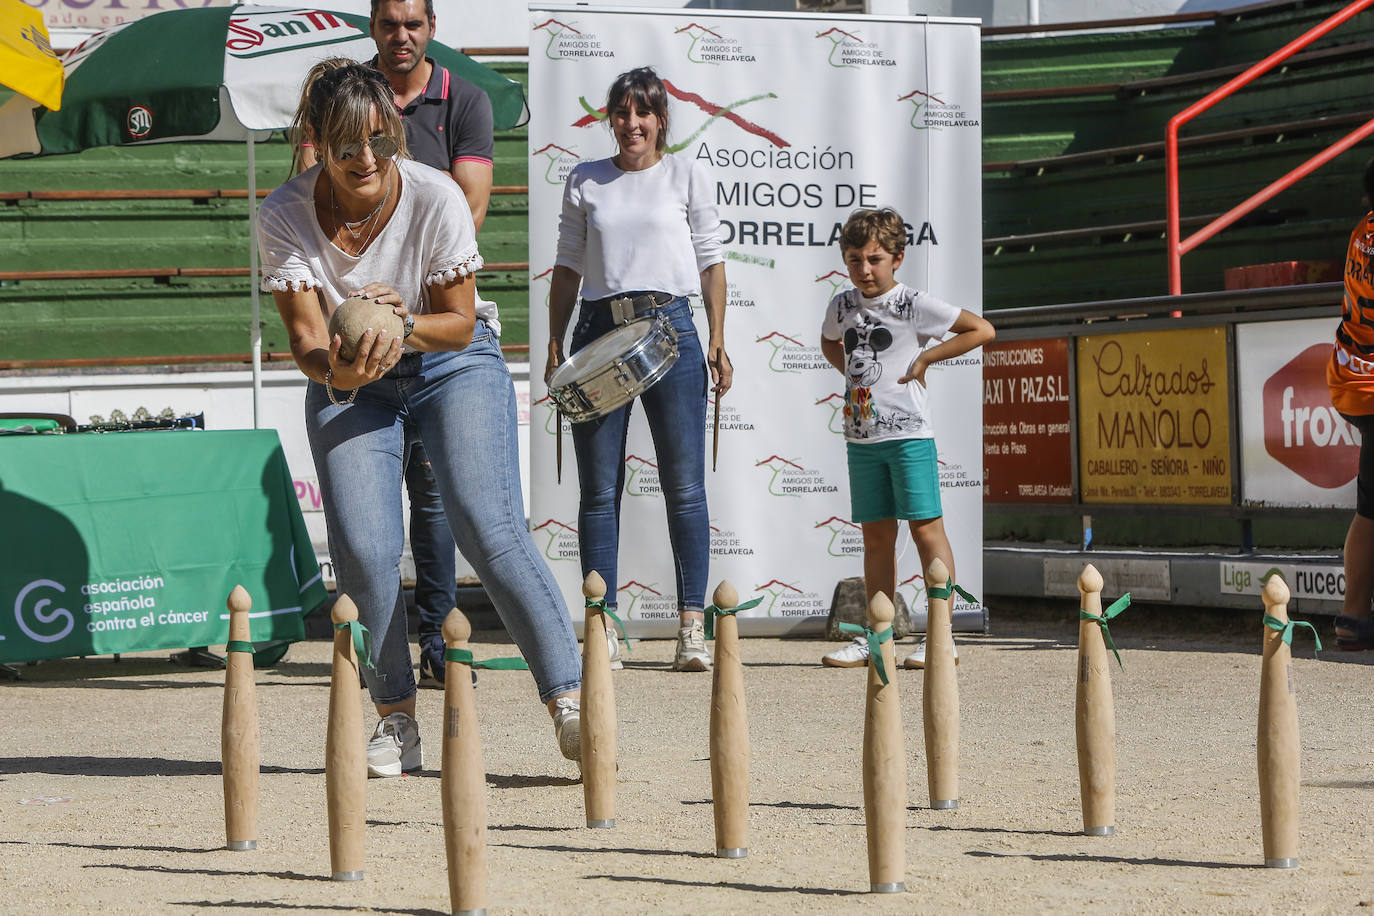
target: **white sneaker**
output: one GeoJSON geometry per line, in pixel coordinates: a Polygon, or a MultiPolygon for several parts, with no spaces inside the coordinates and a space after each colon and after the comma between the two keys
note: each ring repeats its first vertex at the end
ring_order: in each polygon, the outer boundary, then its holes
{"type": "Polygon", "coordinates": [[[704,627],[701,621],[679,628],[675,656],[670,670],[677,671],[692,671],[697,672],[709,670],[713,663],[706,645],[704,627]]]}
{"type": "Polygon", "coordinates": [[[553,724],[560,751],[564,757],[580,763],[581,756],[580,733],[580,698],[563,696],[556,699],[553,724]]]}
{"type": "Polygon", "coordinates": [[[379,721],[367,746],[366,756],[369,777],[394,777],[409,772],[420,770],[423,766],[423,756],[417,722],[405,712],[395,712],[379,721]]]}
{"type": "MultiPolygon", "coordinates": [[[[911,655],[906,658],[903,663],[903,667],[910,669],[922,669],[925,667],[926,653],[926,639],[922,638],[911,655]]],[[[954,657],[956,666],[959,660],[959,654],[957,644],[954,644],[954,657]]]]}
{"type": "Polygon", "coordinates": [[[613,625],[608,625],[606,629],[606,634],[611,670],[622,670],[624,666],[620,656],[620,642],[617,636],[617,631],[613,625]]]}
{"type": "Polygon", "coordinates": [[[869,655],[869,647],[866,637],[860,636],[854,638],[851,643],[824,655],[822,659],[822,665],[832,667],[862,667],[868,665],[869,655]]]}

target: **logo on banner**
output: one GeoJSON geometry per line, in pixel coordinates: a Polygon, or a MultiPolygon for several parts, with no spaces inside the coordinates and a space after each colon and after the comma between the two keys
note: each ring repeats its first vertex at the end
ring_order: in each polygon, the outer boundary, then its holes
{"type": "Polygon", "coordinates": [[[827,298],[827,303],[836,295],[847,289],[852,285],[847,274],[837,269],[816,278],[813,282],[827,284],[830,288],[827,298]]]}
{"type": "Polygon", "coordinates": [[[858,524],[848,520],[833,516],[826,520],[815,524],[814,529],[823,529],[829,533],[827,552],[831,557],[847,558],[857,556],[862,556],[864,547],[862,529],[858,524]]]}
{"type": "Polygon", "coordinates": [[[633,496],[658,496],[662,493],[657,464],[630,453],[624,460],[626,470],[625,481],[625,494],[633,496]]]}
{"type": "Polygon", "coordinates": [[[768,493],[778,497],[800,497],[804,495],[834,493],[838,492],[838,487],[829,483],[821,472],[806,468],[797,462],[777,455],[773,455],[756,463],[755,467],[769,472],[768,493]]]}
{"type": "Polygon", "coordinates": [[[718,65],[722,63],[752,63],[756,61],[754,55],[747,53],[740,42],[721,33],[718,26],[709,27],[695,23],[676,29],[673,34],[682,36],[688,40],[687,58],[690,62],[698,64],[718,65]]]}
{"type": "MultiPolygon", "coordinates": [[[[740,409],[735,406],[736,401],[728,400],[721,403],[719,417],[719,430],[728,430],[754,431],[756,425],[745,420],[740,409]]],[[[715,425],[715,406],[716,400],[714,396],[708,395],[707,414],[705,420],[705,431],[709,434],[713,433],[715,425]]]]}
{"type": "Polygon", "coordinates": [[[961,105],[944,101],[932,94],[917,89],[897,98],[898,102],[909,103],[913,108],[910,120],[911,127],[919,130],[930,129],[976,127],[980,125],[979,120],[970,117],[961,105]]]}
{"type": "Polygon", "coordinates": [[[229,18],[226,50],[230,56],[240,59],[248,59],[270,54],[359,40],[364,32],[324,10],[293,10],[234,15],[229,18]]]}
{"type": "Polygon", "coordinates": [[[953,488],[982,488],[981,474],[972,478],[962,463],[945,461],[937,459],[940,489],[953,488]]]}
{"type": "Polygon", "coordinates": [[[829,43],[828,63],[835,68],[896,67],[896,62],[885,54],[875,43],[866,41],[855,34],[835,27],[822,32],[814,37],[829,43]]]}
{"type": "Polygon", "coordinates": [[[544,304],[547,309],[550,305],[551,289],[551,279],[554,268],[550,267],[542,272],[531,277],[531,284],[537,281],[546,287],[544,293],[544,304]]]}
{"type": "Polygon", "coordinates": [[[51,58],[57,57],[52,48],[47,35],[41,32],[35,26],[29,25],[20,31],[20,37],[31,45],[38,52],[44,56],[51,58]]]}
{"type": "MultiPolygon", "coordinates": [[[[676,100],[700,110],[706,117],[697,127],[689,131],[683,141],[666,146],[669,153],[679,152],[695,141],[718,121],[729,122],[749,134],[766,140],[779,150],[757,150],[753,152],[767,161],[785,157],[790,165],[793,156],[786,148],[791,145],[775,132],[737,114],[737,109],[758,101],[778,98],[775,93],[767,92],[750,96],[725,104],[715,103],[694,92],[682,89],[669,80],[663,79],[665,91],[676,100]]],[[[582,129],[606,120],[607,113],[604,107],[596,107],[584,97],[579,97],[579,104],[586,113],[571,124],[582,129]]],[[[703,145],[697,156],[712,162],[712,154],[703,145]]],[[[674,116],[681,123],[684,116],[679,108],[674,116]]],[[[746,160],[750,158],[749,151],[734,151],[744,153],[746,160]]],[[[732,154],[726,150],[727,165],[732,154]]]]}
{"type": "Polygon", "coordinates": [[[735,530],[714,525],[709,528],[710,536],[709,548],[711,557],[753,556],[755,552],[752,547],[745,545],[735,530]]]}
{"type": "Polygon", "coordinates": [[[919,572],[897,584],[898,590],[906,599],[908,613],[927,608],[926,586],[924,578],[919,572]],[[907,592],[901,592],[904,588],[907,592]]]}
{"type": "Polygon", "coordinates": [[[136,140],[147,137],[151,132],[153,124],[153,115],[148,107],[140,106],[133,106],[128,111],[126,117],[126,129],[130,137],[136,140]]]}
{"type": "Polygon", "coordinates": [[[533,32],[547,32],[548,38],[544,53],[547,58],[553,60],[568,60],[588,58],[615,58],[615,52],[603,46],[597,34],[577,29],[574,24],[562,22],[552,18],[534,27],[533,32]]]}
{"type": "Polygon", "coordinates": [[[1263,384],[1262,399],[1264,446],[1270,456],[1316,487],[1331,489],[1343,486],[1358,476],[1359,436],[1331,404],[1325,373],[1333,345],[1324,343],[1308,347],[1279,369],[1263,384]]]}
{"type": "Polygon", "coordinates": [[[828,604],[818,593],[806,591],[792,584],[775,579],[756,587],[753,591],[766,593],[770,598],[762,605],[768,617],[802,617],[819,615],[828,611],[828,604]]]}
{"type": "MultiPolygon", "coordinates": [[[[746,296],[735,283],[728,283],[727,307],[735,309],[755,309],[757,304],[754,299],[746,296]]],[[[766,266],[773,266],[772,259],[760,259],[767,262],[766,266]]],[[[736,258],[737,261],[743,258],[736,258]]]]}
{"type": "Polygon", "coordinates": [[[665,595],[652,587],[632,580],[616,590],[617,594],[624,593],[630,600],[621,616],[625,618],[636,616],[642,619],[660,619],[677,618],[679,614],[675,595],[665,595]]]}
{"type": "Polygon", "coordinates": [[[775,373],[799,373],[810,370],[825,369],[833,369],[818,347],[807,346],[795,338],[776,331],[755,339],[755,343],[766,344],[770,349],[768,366],[775,373]]]}
{"type": "MultiPolygon", "coordinates": [[[[547,393],[545,396],[533,402],[530,407],[539,407],[543,410],[545,417],[543,424],[544,431],[551,436],[556,436],[558,431],[557,424],[557,419],[559,415],[556,401],[547,393]]],[[[566,434],[571,432],[571,422],[565,417],[563,421],[563,429],[566,434]]]]}
{"type": "Polygon", "coordinates": [[[74,628],[75,618],[71,611],[61,607],[53,607],[54,600],[63,600],[49,597],[50,593],[64,594],[67,590],[61,584],[49,579],[38,579],[30,582],[19,591],[14,604],[14,619],[20,630],[32,640],[42,643],[54,643],[66,637],[74,628]]]}
{"type": "Polygon", "coordinates": [[[844,416],[845,398],[843,394],[833,393],[824,398],[816,401],[814,405],[826,407],[830,413],[827,423],[827,429],[832,433],[839,435],[844,435],[844,416]]]}
{"type": "Polygon", "coordinates": [[[543,147],[530,153],[532,158],[545,160],[544,181],[550,185],[559,186],[563,185],[572,169],[581,161],[581,157],[573,151],[549,142],[543,147]]]}
{"type": "Polygon", "coordinates": [[[562,522],[551,518],[531,530],[537,542],[542,543],[544,556],[551,560],[574,561],[580,557],[577,529],[562,522]]]}

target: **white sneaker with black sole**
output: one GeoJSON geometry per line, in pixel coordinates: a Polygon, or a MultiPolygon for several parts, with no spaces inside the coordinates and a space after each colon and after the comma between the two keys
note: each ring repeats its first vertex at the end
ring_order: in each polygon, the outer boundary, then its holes
{"type": "Polygon", "coordinates": [[[375,729],[366,749],[368,776],[372,778],[394,777],[422,769],[424,761],[417,722],[405,712],[395,712],[380,720],[375,729]]]}

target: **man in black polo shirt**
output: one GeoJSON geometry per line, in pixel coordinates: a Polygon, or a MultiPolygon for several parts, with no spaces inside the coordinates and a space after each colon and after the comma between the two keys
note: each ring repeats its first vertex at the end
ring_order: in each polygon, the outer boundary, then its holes
{"type": "MultiPolygon", "coordinates": [[[[465,194],[476,228],[480,231],[486,214],[493,178],[493,115],[487,94],[424,56],[435,29],[434,0],[371,0],[370,31],[379,55],[370,63],[388,79],[401,114],[409,152],[413,159],[450,174],[465,194]]],[[[412,453],[404,475],[411,502],[411,548],[416,567],[415,601],[419,615],[420,685],[441,687],[444,675],[442,621],[455,605],[455,547],[422,443],[408,435],[407,441],[412,453]]],[[[477,297],[476,312],[499,335],[495,304],[477,297]]]]}

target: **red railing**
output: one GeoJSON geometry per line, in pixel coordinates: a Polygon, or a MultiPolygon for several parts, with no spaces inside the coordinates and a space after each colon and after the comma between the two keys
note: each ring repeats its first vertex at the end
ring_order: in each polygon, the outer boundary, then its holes
{"type": "Polygon", "coordinates": [[[1165,144],[1167,192],[1167,246],[1169,257],[1169,293],[1177,296],[1182,292],[1181,263],[1182,256],[1370,135],[1374,133],[1373,119],[1233,208],[1210,222],[1184,240],[1180,238],[1179,178],[1178,171],[1178,132],[1182,125],[1268,71],[1278,64],[1374,4],[1374,0],[1357,0],[1171,118],[1167,126],[1165,144]]]}

